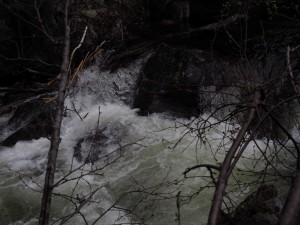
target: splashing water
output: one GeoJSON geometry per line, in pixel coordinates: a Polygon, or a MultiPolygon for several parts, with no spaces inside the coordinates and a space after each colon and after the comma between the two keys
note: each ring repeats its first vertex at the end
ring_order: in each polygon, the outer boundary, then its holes
{"type": "MultiPolygon", "coordinates": [[[[72,91],[66,101],[66,106],[69,110],[62,124],[62,140],[59,151],[56,175],[56,181],[60,183],[54,190],[55,194],[52,205],[51,222],[59,225],[61,217],[67,216],[79,207],[81,212],[76,214],[65,224],[137,224],[141,223],[155,225],[178,224],[178,218],[185,224],[205,224],[211,202],[213,189],[209,172],[204,168],[193,171],[185,180],[183,173],[187,168],[201,163],[214,164],[225,156],[220,152],[216,154],[215,149],[220,149],[220,141],[223,137],[222,131],[228,128],[226,124],[220,123],[216,129],[211,129],[205,141],[199,139],[196,132],[188,132],[187,127],[196,126],[193,120],[169,118],[162,114],[153,114],[147,117],[138,117],[135,109],[130,109],[135,83],[142,62],[138,62],[130,67],[115,73],[99,72],[96,67],[90,67],[81,74],[77,85],[72,91]],[[74,158],[74,148],[80,139],[94,132],[98,129],[103,131],[105,138],[102,144],[94,147],[99,155],[99,161],[85,165],[74,158]],[[82,204],[88,197],[89,201],[80,208],[82,204]]],[[[49,140],[41,137],[39,140],[21,141],[11,148],[0,146],[0,225],[17,225],[22,224],[33,225],[38,223],[39,209],[47,159],[47,154],[50,144],[49,140]]],[[[246,151],[246,155],[251,157],[256,150],[251,146],[246,151]]],[[[245,158],[239,165],[240,169],[245,167],[249,162],[245,158]]],[[[89,145],[81,150],[89,154],[89,145]]],[[[223,145],[224,153],[230,142],[223,145]]],[[[209,119],[209,123],[215,123],[214,119],[209,119]]]]}

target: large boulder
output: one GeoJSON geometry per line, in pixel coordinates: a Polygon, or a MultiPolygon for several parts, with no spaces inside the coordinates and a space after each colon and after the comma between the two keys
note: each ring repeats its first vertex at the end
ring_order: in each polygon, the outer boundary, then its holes
{"type": "Polygon", "coordinates": [[[279,197],[277,189],[272,185],[262,185],[257,191],[253,193],[244,200],[237,208],[233,217],[233,224],[244,225],[273,225],[277,224],[281,210],[282,210],[283,202],[279,197]]]}
{"type": "Polygon", "coordinates": [[[204,112],[213,103],[212,95],[230,84],[232,79],[230,76],[230,67],[228,63],[220,59],[212,58],[210,53],[200,50],[177,47],[172,47],[162,43],[154,52],[142,69],[137,85],[137,89],[133,107],[140,109],[140,115],[147,115],[156,112],[167,112],[182,117],[186,117],[197,116],[200,112],[204,112]]]}

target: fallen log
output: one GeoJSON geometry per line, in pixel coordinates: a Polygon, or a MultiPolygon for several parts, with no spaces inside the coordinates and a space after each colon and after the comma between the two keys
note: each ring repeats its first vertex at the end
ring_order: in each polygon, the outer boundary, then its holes
{"type": "Polygon", "coordinates": [[[148,40],[133,46],[111,55],[111,56],[107,61],[106,66],[110,67],[111,70],[114,70],[120,66],[122,62],[123,61],[128,58],[134,58],[148,51],[155,46],[163,42],[169,42],[173,40],[180,39],[188,38],[192,35],[196,35],[201,32],[206,31],[212,30],[215,31],[223,29],[230,24],[231,24],[243,18],[243,15],[237,14],[235,15],[230,17],[224,20],[219,21],[215,23],[209,24],[198,28],[194,28],[187,31],[168,34],[166,35],[160,36],[157,38],[152,40],[148,40]]]}

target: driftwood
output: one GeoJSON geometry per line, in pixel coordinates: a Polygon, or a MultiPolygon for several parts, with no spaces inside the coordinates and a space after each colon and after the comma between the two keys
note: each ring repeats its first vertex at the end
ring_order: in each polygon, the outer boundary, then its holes
{"type": "Polygon", "coordinates": [[[107,66],[111,67],[112,70],[119,67],[122,61],[126,60],[125,59],[133,57],[133,58],[138,56],[146,52],[153,47],[163,42],[169,42],[173,40],[175,40],[187,38],[191,36],[192,35],[196,35],[201,32],[205,31],[214,30],[216,31],[225,28],[230,24],[231,24],[243,18],[243,16],[238,14],[235,15],[230,17],[224,20],[197,28],[194,28],[187,31],[175,33],[173,33],[161,36],[155,39],[146,41],[130,47],[122,51],[112,55],[107,62],[107,66]]]}

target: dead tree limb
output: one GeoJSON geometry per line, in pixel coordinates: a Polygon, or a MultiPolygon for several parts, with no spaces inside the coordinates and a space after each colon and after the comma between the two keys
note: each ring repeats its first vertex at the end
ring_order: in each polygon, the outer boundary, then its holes
{"type": "Polygon", "coordinates": [[[200,168],[204,168],[202,167],[209,169],[214,169],[218,171],[220,170],[220,167],[215,165],[207,164],[201,164],[197,165],[187,168],[183,173],[184,176],[186,177],[189,172],[196,169],[200,168]]]}
{"type": "Polygon", "coordinates": [[[81,47],[86,36],[87,30],[88,30],[88,26],[86,26],[81,39],[80,42],[77,47],[75,47],[71,54],[70,58],[70,62],[69,67],[70,67],[74,56],[76,51],[81,47]]]}
{"type": "Polygon", "coordinates": [[[59,86],[56,112],[53,125],[53,129],[52,133],[51,144],[48,155],[48,160],[46,173],[43,194],[40,215],[39,221],[39,225],[49,225],[49,218],[50,210],[53,188],[56,163],[59,145],[61,141],[60,134],[64,108],[64,102],[66,94],[66,88],[68,83],[69,67],[70,42],[70,29],[69,25],[68,16],[69,0],[66,0],[65,9],[64,21],[65,27],[64,50],[63,51],[63,60],[61,66],[61,78],[59,86]]]}

